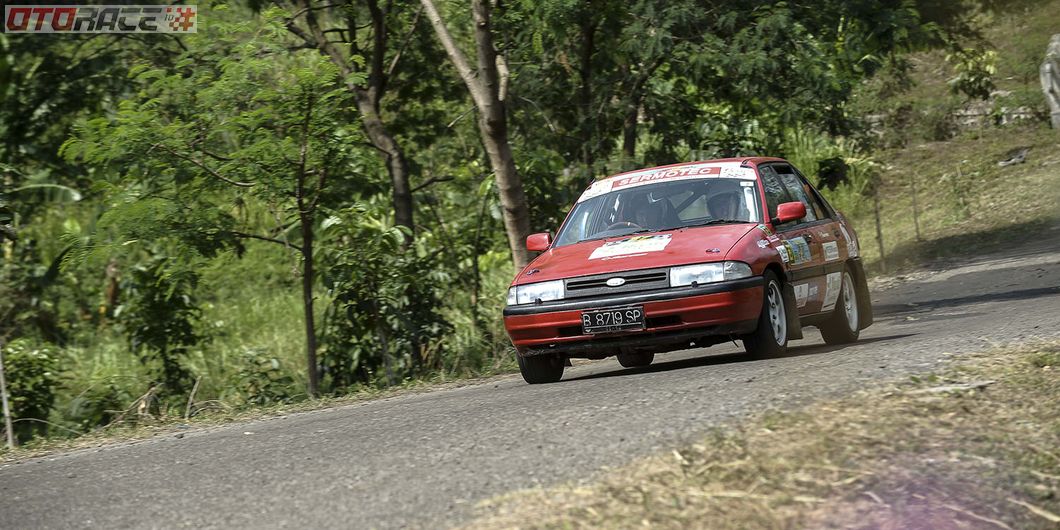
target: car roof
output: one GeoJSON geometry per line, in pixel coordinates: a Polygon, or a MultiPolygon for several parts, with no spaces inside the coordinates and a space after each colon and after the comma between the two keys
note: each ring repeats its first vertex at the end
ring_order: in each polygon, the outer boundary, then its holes
{"type": "Polygon", "coordinates": [[[754,167],[762,163],[775,161],[786,162],[782,159],[773,157],[740,157],[677,163],[628,171],[609,176],[595,181],[587,187],[579,198],[578,202],[624,187],[634,187],[662,180],[681,180],[711,176],[741,179],[755,179],[754,167]]]}

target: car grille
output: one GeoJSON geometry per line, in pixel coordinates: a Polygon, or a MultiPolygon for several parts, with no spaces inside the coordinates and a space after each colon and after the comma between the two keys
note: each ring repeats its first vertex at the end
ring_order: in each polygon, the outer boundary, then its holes
{"type": "Polygon", "coordinates": [[[620,272],[573,278],[565,280],[565,298],[569,299],[614,294],[628,293],[669,287],[669,268],[620,272]],[[608,286],[606,282],[614,278],[620,278],[624,279],[624,284],[616,287],[608,286]]]}

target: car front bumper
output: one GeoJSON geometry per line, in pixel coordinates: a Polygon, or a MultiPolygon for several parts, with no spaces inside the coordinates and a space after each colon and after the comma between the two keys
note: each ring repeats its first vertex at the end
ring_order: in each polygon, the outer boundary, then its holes
{"type": "Polygon", "coordinates": [[[524,356],[559,353],[570,356],[596,358],[615,354],[625,350],[662,351],[685,348],[694,342],[698,345],[707,345],[726,340],[731,336],[754,331],[762,307],[763,291],[763,277],[757,276],[692,287],[671,288],[627,294],[573,299],[506,307],[503,314],[506,329],[519,355],[524,356]],[[644,306],[646,329],[585,336],[582,331],[581,311],[632,305],[644,306]]]}

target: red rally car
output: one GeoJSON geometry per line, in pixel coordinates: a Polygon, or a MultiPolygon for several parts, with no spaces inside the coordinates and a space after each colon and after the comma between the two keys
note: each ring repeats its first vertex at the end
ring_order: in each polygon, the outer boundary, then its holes
{"type": "Polygon", "coordinates": [[[599,359],[616,354],[623,367],[643,366],[651,363],[656,353],[742,340],[747,352],[756,356],[783,355],[790,340],[802,338],[802,326],[817,326],[828,344],[853,342],[873,318],[856,235],[849,223],[815,190],[793,165],[783,159],[759,157],[686,163],[627,172],[594,182],[581,195],[554,238],[543,232],[527,237],[528,249],[542,253],[517,274],[511,285],[503,314],[506,329],[517,352],[522,375],[528,383],[558,382],[570,357],[599,359]]]}

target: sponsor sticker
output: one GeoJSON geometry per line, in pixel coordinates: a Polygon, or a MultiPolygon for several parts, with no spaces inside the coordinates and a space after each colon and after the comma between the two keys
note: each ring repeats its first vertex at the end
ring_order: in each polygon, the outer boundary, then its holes
{"type": "Polygon", "coordinates": [[[640,236],[636,236],[614,241],[607,242],[593,251],[588,259],[595,259],[608,258],[625,255],[661,251],[671,242],[671,234],[661,234],[663,235],[640,236]]]}
{"type": "Polygon", "coordinates": [[[812,257],[811,251],[809,246],[804,237],[798,237],[796,238],[785,240],[785,246],[788,249],[791,265],[797,265],[811,261],[812,257]]]}
{"type": "Polygon", "coordinates": [[[673,167],[647,169],[597,181],[591,184],[577,200],[581,202],[614,190],[633,187],[660,181],[670,181],[709,178],[727,178],[745,180],[741,184],[747,186],[754,186],[755,174],[753,169],[740,167],[734,163],[724,163],[695,164],[673,167]]]}
{"type": "Polygon", "coordinates": [[[822,311],[829,311],[835,308],[840,291],[842,280],[841,273],[836,272],[834,273],[829,273],[826,277],[826,289],[824,299],[824,304],[822,307],[822,311]]]}
{"type": "Polygon", "coordinates": [[[171,33],[180,34],[197,32],[198,14],[197,5],[7,5],[4,9],[5,33],[12,33],[171,33]]]}
{"type": "Polygon", "coordinates": [[[809,284],[805,283],[797,284],[793,286],[794,289],[797,307],[801,308],[805,306],[807,302],[809,295],[809,284]]]}
{"type": "Polygon", "coordinates": [[[833,242],[827,242],[822,245],[826,262],[827,261],[831,261],[838,260],[840,256],[837,242],[831,241],[833,242]]]}

